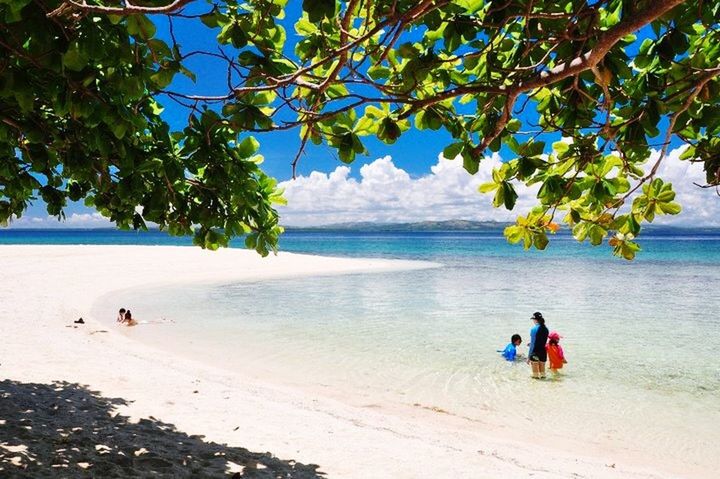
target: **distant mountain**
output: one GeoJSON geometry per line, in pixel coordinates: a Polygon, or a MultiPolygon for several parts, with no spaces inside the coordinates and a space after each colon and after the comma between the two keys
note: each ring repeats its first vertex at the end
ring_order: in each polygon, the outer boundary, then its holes
{"type": "MultiPolygon", "coordinates": [[[[317,226],[285,226],[286,231],[319,232],[463,232],[485,232],[502,233],[505,227],[514,223],[504,222],[459,220],[430,221],[399,223],[361,222],[349,222],[317,226]]],[[[651,224],[642,226],[641,237],[654,236],[720,236],[720,227],[679,226],[655,225],[651,224]]],[[[112,232],[122,234],[135,235],[145,233],[141,231],[122,231],[112,227],[89,227],[85,228],[71,227],[59,227],[51,228],[43,227],[31,228],[24,225],[21,227],[0,228],[0,234],[6,231],[21,231],[25,230],[42,231],[60,235],[73,232],[82,231],[112,232]]],[[[564,236],[571,234],[567,225],[563,224],[559,234],[564,236]]],[[[158,233],[158,228],[149,227],[150,233],[158,233]]]]}
{"type": "MultiPolygon", "coordinates": [[[[318,226],[301,227],[297,226],[286,226],[286,231],[304,231],[365,232],[412,232],[435,231],[464,231],[487,232],[502,232],[504,228],[513,223],[489,221],[450,220],[442,221],[428,221],[405,223],[355,222],[340,223],[318,226]]],[[[653,225],[643,225],[642,236],[654,235],[658,236],[679,235],[720,235],[720,227],[696,227],[653,225]]],[[[564,227],[559,234],[569,234],[568,228],[564,227]]]]}
{"type": "Polygon", "coordinates": [[[510,223],[490,221],[446,220],[444,221],[427,221],[408,223],[353,222],[307,227],[300,227],[288,226],[285,230],[292,231],[351,231],[384,232],[437,231],[501,231],[510,223]]]}
{"type": "Polygon", "coordinates": [[[701,235],[705,234],[712,235],[716,235],[720,234],[720,227],[682,226],[674,226],[650,224],[648,225],[642,225],[642,234],[650,234],[648,233],[670,235],[674,234],[683,235],[701,235]]]}

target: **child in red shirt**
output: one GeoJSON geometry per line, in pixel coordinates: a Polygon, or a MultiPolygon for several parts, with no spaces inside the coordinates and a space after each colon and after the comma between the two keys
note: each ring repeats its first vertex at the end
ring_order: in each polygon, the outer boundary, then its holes
{"type": "Polygon", "coordinates": [[[563,350],[559,343],[561,337],[557,331],[551,331],[548,336],[548,342],[546,346],[548,357],[550,371],[557,375],[559,371],[567,361],[566,361],[563,350]]]}

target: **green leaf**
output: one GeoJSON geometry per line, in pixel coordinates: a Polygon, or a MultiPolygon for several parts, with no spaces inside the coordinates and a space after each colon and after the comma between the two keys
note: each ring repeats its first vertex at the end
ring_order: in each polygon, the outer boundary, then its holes
{"type": "Polygon", "coordinates": [[[356,154],[356,152],[351,148],[342,148],[338,150],[339,157],[341,161],[347,164],[349,164],[353,162],[355,158],[356,154]]]}
{"type": "Polygon", "coordinates": [[[624,258],[628,260],[634,259],[637,252],[640,251],[640,246],[631,240],[632,237],[627,237],[619,233],[608,242],[613,248],[613,254],[624,258]]]}
{"type": "Polygon", "coordinates": [[[354,152],[363,154],[367,152],[359,136],[355,135],[356,134],[351,134],[352,146],[354,152]]]}
{"type": "Polygon", "coordinates": [[[532,140],[520,146],[520,154],[523,156],[531,157],[540,155],[544,152],[545,142],[536,142],[532,140]]]}
{"type": "Polygon", "coordinates": [[[473,175],[477,173],[479,169],[479,159],[474,158],[470,155],[463,155],[463,167],[469,174],[473,175]]]}
{"type": "Polygon", "coordinates": [[[378,128],[377,122],[371,118],[364,116],[358,120],[353,129],[354,132],[359,135],[369,135],[377,132],[378,128]]]}
{"type": "Polygon", "coordinates": [[[518,196],[513,186],[508,182],[504,182],[502,187],[503,193],[503,203],[506,209],[511,210],[514,208],[518,196]]]}
{"type": "Polygon", "coordinates": [[[157,88],[162,89],[166,88],[172,81],[174,77],[175,72],[171,70],[165,69],[161,69],[149,77],[155,82],[157,88]]]}
{"type": "Polygon", "coordinates": [[[67,69],[74,71],[80,71],[84,69],[87,64],[88,60],[87,56],[81,52],[79,46],[77,42],[72,42],[62,58],[63,64],[67,69]]]}
{"type": "Polygon", "coordinates": [[[665,214],[675,215],[680,213],[682,209],[680,205],[677,203],[672,202],[670,203],[663,203],[659,205],[662,210],[665,214]]]}
{"type": "Polygon", "coordinates": [[[519,131],[522,124],[520,120],[515,118],[507,122],[506,129],[507,131],[515,133],[519,131]]]}
{"type": "Polygon", "coordinates": [[[509,226],[504,229],[504,234],[508,240],[510,242],[514,244],[519,242],[522,240],[526,230],[520,226],[509,226]]]}
{"type": "Polygon", "coordinates": [[[557,141],[552,144],[553,150],[558,156],[559,157],[566,153],[569,149],[569,145],[567,142],[563,141],[557,141]]]}
{"type": "Polygon", "coordinates": [[[200,18],[203,24],[210,28],[215,28],[219,26],[219,12],[212,12],[212,13],[201,15],[200,18]]]}
{"type": "Polygon", "coordinates": [[[366,107],[365,112],[365,116],[366,116],[372,119],[378,119],[382,118],[386,116],[385,112],[379,108],[372,105],[370,105],[366,107]]]}
{"type": "Polygon", "coordinates": [[[127,131],[128,126],[127,123],[120,121],[122,122],[116,122],[112,127],[112,131],[114,135],[117,139],[122,139],[127,131]]]}
{"type": "Polygon", "coordinates": [[[223,27],[218,35],[218,41],[222,44],[231,44],[236,48],[242,48],[247,45],[248,38],[245,32],[241,26],[234,22],[231,22],[224,26],[223,27]]]}
{"type": "Polygon", "coordinates": [[[498,186],[493,202],[493,206],[497,207],[504,205],[505,209],[512,210],[516,202],[518,196],[513,187],[510,183],[506,181],[502,181],[498,186]]]}
{"type": "Polygon", "coordinates": [[[368,69],[367,73],[370,78],[375,81],[388,78],[390,76],[391,72],[390,68],[383,66],[373,66],[368,69]]]}
{"type": "Polygon", "coordinates": [[[473,14],[477,12],[483,8],[486,4],[484,0],[458,0],[458,4],[465,9],[465,13],[469,14],[473,14]]]}
{"type": "Polygon", "coordinates": [[[444,148],[443,152],[443,156],[447,159],[453,160],[459,155],[462,150],[464,146],[464,142],[457,142],[451,144],[444,148]]]}
{"type": "Polygon", "coordinates": [[[535,247],[539,250],[544,250],[547,246],[549,242],[548,238],[546,234],[547,233],[542,232],[542,233],[535,234],[533,238],[533,243],[535,247]]]}
{"type": "Polygon", "coordinates": [[[572,233],[576,240],[580,242],[584,242],[588,235],[590,224],[582,222],[584,223],[579,223],[573,228],[572,233]]]}
{"type": "Polygon", "coordinates": [[[308,15],[308,17],[311,22],[320,22],[325,18],[332,19],[336,13],[336,0],[303,0],[302,8],[308,15]]]}
{"type": "Polygon", "coordinates": [[[602,244],[603,240],[607,234],[607,231],[603,228],[597,225],[591,225],[588,229],[588,235],[590,239],[591,244],[596,246],[602,244]]]}
{"type": "Polygon", "coordinates": [[[259,143],[254,137],[250,136],[244,139],[237,147],[238,155],[242,158],[248,158],[255,154],[259,148],[259,143]]]}
{"type": "Polygon", "coordinates": [[[696,154],[695,148],[691,146],[685,148],[681,155],[679,157],[680,160],[686,160],[694,158],[696,154]]]}
{"type": "MultiPolygon", "coordinates": [[[[377,135],[379,139],[389,144],[393,144],[400,137],[401,133],[400,126],[390,118],[386,117],[381,121],[377,131],[377,135]]],[[[364,148],[360,151],[364,152],[364,148]]]]}
{"type": "Polygon", "coordinates": [[[627,232],[635,236],[639,234],[641,227],[639,223],[636,219],[634,214],[630,214],[627,218],[626,229],[627,227],[627,232]]]}
{"type": "Polygon", "coordinates": [[[156,32],[156,28],[153,22],[148,19],[145,15],[131,15],[127,17],[127,30],[132,35],[138,36],[145,40],[153,38],[156,32]]]}
{"type": "Polygon", "coordinates": [[[313,34],[318,31],[318,27],[313,23],[304,18],[300,18],[295,24],[295,29],[298,34],[302,36],[308,36],[313,34]]]}
{"type": "Polygon", "coordinates": [[[443,120],[441,115],[436,112],[434,108],[429,108],[424,112],[424,116],[422,117],[424,126],[432,130],[439,130],[443,124],[443,120]]]}
{"type": "Polygon", "coordinates": [[[499,188],[500,185],[498,183],[490,182],[488,183],[484,183],[479,186],[478,191],[483,194],[488,193],[494,191],[499,188]]]}
{"type": "Polygon", "coordinates": [[[151,108],[154,115],[160,115],[164,110],[164,108],[158,103],[154,100],[153,99],[150,103],[151,108]]]}

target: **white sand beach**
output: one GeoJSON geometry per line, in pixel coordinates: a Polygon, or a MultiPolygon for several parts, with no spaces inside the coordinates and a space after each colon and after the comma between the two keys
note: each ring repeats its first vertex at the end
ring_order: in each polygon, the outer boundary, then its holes
{"type": "Polygon", "coordinates": [[[491,421],[471,421],[427,407],[401,408],[378,401],[362,405],[287,387],[268,378],[249,377],[195,360],[161,352],[121,334],[121,327],[90,315],[96,299],[118,290],[149,285],[258,280],[316,274],[331,275],[426,267],[431,265],[404,261],[327,258],[284,253],[264,260],[253,252],[234,249],[211,252],[189,247],[134,246],[0,246],[0,477],[224,477],[239,473],[234,477],[351,478],[691,478],[716,477],[716,471],[681,464],[652,462],[618,444],[576,443],[572,437],[542,445],[528,443],[528,430],[511,431],[491,421]],[[86,324],[72,323],[81,316],[86,324]]]}

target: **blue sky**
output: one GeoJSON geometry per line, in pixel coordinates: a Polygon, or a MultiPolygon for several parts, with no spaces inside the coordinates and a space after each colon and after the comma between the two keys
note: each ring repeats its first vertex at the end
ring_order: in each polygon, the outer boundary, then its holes
{"type": "MultiPolygon", "coordinates": [[[[427,174],[437,159],[437,155],[452,139],[445,131],[412,131],[407,132],[393,145],[387,145],[372,137],[364,139],[369,152],[368,156],[359,155],[352,169],[351,176],[358,176],[360,166],[387,155],[394,155],[396,165],[416,176],[427,174]]],[[[265,158],[263,168],[267,173],[281,181],[289,179],[292,173],[291,163],[300,146],[299,130],[289,130],[255,135],[261,144],[261,153],[265,158]]],[[[227,92],[225,70],[222,64],[201,56],[188,59],[186,66],[198,76],[195,83],[180,74],[168,89],[190,94],[223,94],[227,92]]],[[[174,30],[183,53],[199,50],[217,51],[216,30],[209,29],[196,20],[174,19],[174,30]]],[[[309,144],[301,160],[297,171],[299,175],[307,175],[314,171],[330,172],[341,164],[334,150],[324,145],[317,146],[309,144]]],[[[181,129],[187,121],[188,110],[165,97],[157,100],[165,107],[164,116],[173,128],[181,129]]],[[[289,1],[287,17],[283,22],[287,35],[287,45],[290,53],[294,47],[296,36],[293,25],[300,14],[301,1],[289,1]]],[[[164,16],[157,16],[152,18],[157,27],[157,36],[169,42],[168,19],[164,16]]],[[[42,201],[37,201],[26,212],[27,216],[41,217],[47,216],[42,201]]],[[[80,203],[67,206],[66,212],[68,216],[74,213],[88,213],[92,211],[80,203]]],[[[209,7],[198,2],[185,9],[187,13],[209,12],[209,7]]],[[[228,47],[227,52],[232,55],[233,47],[228,47]]]]}
{"type": "MultiPolygon", "coordinates": [[[[369,157],[359,156],[356,161],[354,171],[367,162],[393,153],[404,152],[396,158],[399,166],[414,174],[427,173],[431,165],[435,163],[437,153],[452,140],[447,132],[417,131],[408,131],[393,145],[387,145],[372,137],[363,138],[369,151],[369,157]]],[[[291,163],[300,146],[299,130],[289,130],[255,135],[261,144],[261,153],[265,156],[264,171],[280,180],[285,180],[291,177],[291,163]]],[[[197,76],[197,82],[193,83],[182,75],[178,76],[171,89],[200,94],[226,94],[226,73],[223,62],[199,56],[188,60],[188,66],[197,76]]],[[[217,51],[216,30],[211,30],[194,20],[175,20],[174,29],[183,52],[199,50],[217,51]]],[[[298,174],[306,175],[313,171],[329,171],[340,164],[334,150],[328,147],[309,144],[298,169],[298,174]]],[[[301,1],[288,1],[286,17],[281,22],[286,31],[287,37],[285,52],[288,56],[294,56],[294,46],[298,37],[294,29],[294,23],[301,14],[301,1]]],[[[161,101],[166,108],[167,117],[174,126],[181,127],[187,116],[187,111],[170,100],[161,101]]],[[[159,36],[168,38],[168,23],[164,16],[156,19],[159,36]]],[[[202,13],[210,9],[206,6],[195,6],[191,9],[202,13]]],[[[225,49],[231,56],[234,50],[230,47],[225,49]]]]}

